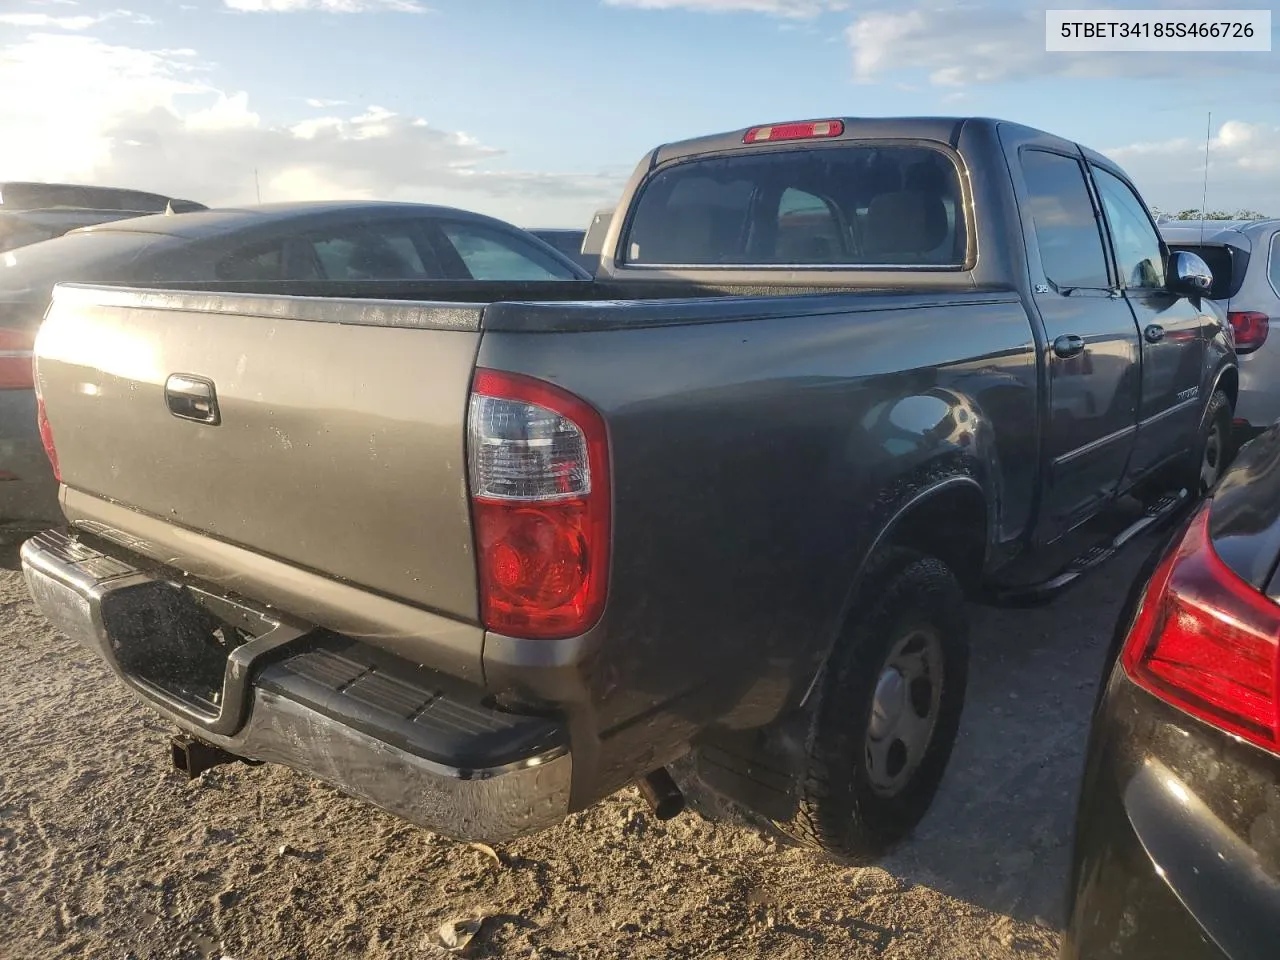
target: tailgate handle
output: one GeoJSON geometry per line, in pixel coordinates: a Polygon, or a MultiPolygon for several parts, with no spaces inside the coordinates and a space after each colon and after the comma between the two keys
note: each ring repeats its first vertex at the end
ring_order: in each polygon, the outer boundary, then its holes
{"type": "Polygon", "coordinates": [[[167,380],[165,386],[165,399],[170,412],[176,417],[187,420],[214,425],[220,424],[220,414],[213,382],[205,378],[182,374],[173,374],[167,380]]]}

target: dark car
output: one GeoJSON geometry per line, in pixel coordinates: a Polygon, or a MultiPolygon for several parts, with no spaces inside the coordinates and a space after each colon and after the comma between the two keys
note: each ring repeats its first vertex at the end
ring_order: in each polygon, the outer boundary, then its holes
{"type": "Polygon", "coordinates": [[[7,210],[0,207],[0,252],[61,236],[75,229],[141,216],[149,215],[154,211],[132,211],[108,209],[55,207],[30,210],[7,210]]]}
{"type": "Polygon", "coordinates": [[[77,184],[18,181],[0,182],[0,209],[9,211],[45,209],[58,207],[129,211],[147,213],[164,213],[171,203],[187,209],[206,209],[204,205],[155,193],[124,188],[77,184]]]}
{"type": "MultiPolygon", "coordinates": [[[[36,407],[31,374],[31,344],[57,281],[102,281],[151,284],[159,281],[384,280],[579,280],[588,276],[580,267],[549,246],[503,221],[451,208],[405,203],[283,203],[258,207],[135,217],[73,231],[60,237],[0,253],[0,527],[41,527],[62,520],[56,501],[57,487],[36,428],[36,407]]],[[[5,199],[16,194],[5,184],[5,199]]]]}
{"type": "Polygon", "coordinates": [[[1063,960],[1121,957],[1125,960],[1248,960],[1280,957],[1280,575],[1280,427],[1274,426],[1245,447],[1210,496],[1148,559],[1124,607],[1111,648],[1110,673],[1096,707],[1078,814],[1076,844],[1063,960]]]}
{"type": "Polygon", "coordinates": [[[147,192],[120,188],[74,184],[11,181],[0,183],[0,252],[62,235],[74,229],[135,217],[168,212],[177,213],[208,209],[204,204],[147,192]]]}
{"type": "Polygon", "coordinates": [[[598,253],[594,256],[583,252],[584,242],[587,234],[585,230],[565,228],[529,228],[528,232],[552,246],[590,273],[594,273],[599,261],[598,253]]]}

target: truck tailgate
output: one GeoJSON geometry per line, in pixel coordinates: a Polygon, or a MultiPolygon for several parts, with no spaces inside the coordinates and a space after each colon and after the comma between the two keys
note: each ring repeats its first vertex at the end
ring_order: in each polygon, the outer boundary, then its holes
{"type": "MultiPolygon", "coordinates": [[[[62,480],[66,487],[349,584],[472,623],[477,619],[476,583],[466,484],[465,413],[478,342],[480,307],[242,295],[221,295],[60,286],[36,342],[37,377],[55,443],[62,480]],[[198,391],[200,380],[212,385],[219,422],[199,422],[203,405],[182,399],[178,375],[198,391]]],[[[117,530],[129,513],[116,508],[111,513],[117,530]]]]}

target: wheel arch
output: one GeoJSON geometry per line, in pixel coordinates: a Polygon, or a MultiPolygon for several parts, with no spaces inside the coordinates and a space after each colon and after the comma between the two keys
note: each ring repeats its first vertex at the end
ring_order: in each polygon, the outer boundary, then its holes
{"type": "Polygon", "coordinates": [[[936,482],[911,498],[893,515],[870,546],[855,579],[854,598],[870,557],[883,546],[895,546],[915,550],[944,561],[968,592],[979,585],[985,564],[990,536],[989,506],[985,491],[973,476],[955,475],[936,482]]]}
{"type": "Polygon", "coordinates": [[[908,492],[890,501],[890,509],[878,514],[882,519],[873,525],[874,533],[863,541],[865,545],[830,638],[823,650],[821,660],[800,702],[802,707],[810,702],[820,683],[833,649],[848,619],[858,602],[872,559],[884,548],[897,546],[935,557],[945,563],[968,593],[980,584],[992,538],[994,510],[973,464],[967,461],[954,461],[950,463],[931,465],[925,474],[908,487],[908,492]]]}
{"type": "Polygon", "coordinates": [[[1235,364],[1225,364],[1215,377],[1209,393],[1210,398],[1218,389],[1222,389],[1227,395],[1233,411],[1237,406],[1239,391],[1239,370],[1235,364]]]}

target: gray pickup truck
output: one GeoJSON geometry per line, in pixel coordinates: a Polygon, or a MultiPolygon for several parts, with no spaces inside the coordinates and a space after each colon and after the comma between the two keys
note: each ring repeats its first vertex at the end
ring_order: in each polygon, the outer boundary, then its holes
{"type": "Polygon", "coordinates": [[[1101,155],[1035,129],[988,119],[837,119],[765,126],[661,146],[640,162],[610,223],[597,279],[562,283],[251,283],[60,286],[35,343],[39,420],[69,526],[28,540],[21,557],[33,599],[57,626],[98,653],[136,695],[179,727],[173,759],[188,774],[234,759],[283,763],[448,836],[498,842],[547,827],[632,783],[663,817],[689,801],[777,827],[839,860],[872,859],[906,834],[926,811],[945,770],[963,706],[968,656],[965,596],[993,603],[1035,603],[1064,588],[1213,482],[1222,467],[1239,374],[1221,313],[1200,297],[1212,278],[1199,257],[1166,251],[1144,204],[1122,171],[1101,155]]]}

